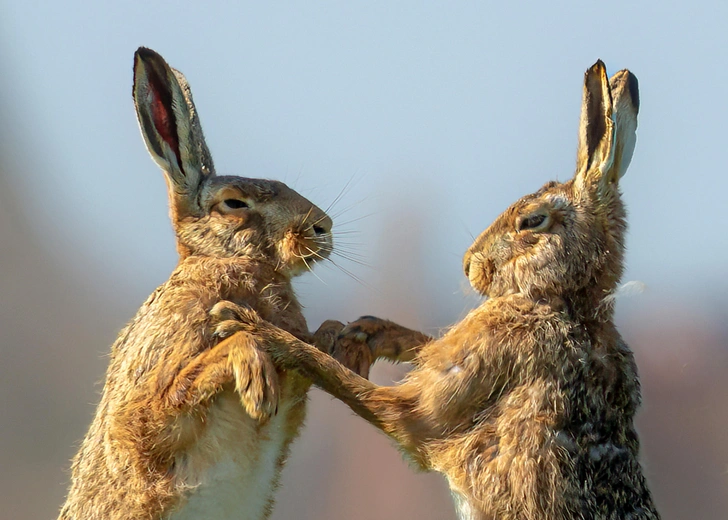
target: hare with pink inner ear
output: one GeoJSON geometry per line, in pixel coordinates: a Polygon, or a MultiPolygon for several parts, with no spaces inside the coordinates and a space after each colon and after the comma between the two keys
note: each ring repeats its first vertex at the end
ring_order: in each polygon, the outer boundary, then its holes
{"type": "Polygon", "coordinates": [[[186,79],[153,51],[142,47],[135,53],[133,96],[140,128],[149,152],[165,175],[180,261],[169,278],[147,300],[113,345],[101,400],[89,430],[73,462],[71,487],[59,517],[64,520],[165,519],[262,519],[269,516],[282,465],[303,422],[309,381],[296,372],[277,370],[255,334],[238,334],[233,340],[221,341],[209,311],[222,299],[253,309],[260,317],[303,340],[313,341],[291,285],[291,278],[307,270],[310,264],[327,257],[332,250],[331,219],[320,209],[281,182],[216,174],[186,79]]]}

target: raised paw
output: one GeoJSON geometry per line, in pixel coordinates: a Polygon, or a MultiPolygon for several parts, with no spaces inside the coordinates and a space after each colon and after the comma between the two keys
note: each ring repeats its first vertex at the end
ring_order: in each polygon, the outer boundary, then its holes
{"type": "Polygon", "coordinates": [[[209,313],[213,320],[213,335],[220,338],[226,338],[240,331],[247,331],[252,332],[257,328],[261,320],[256,312],[247,306],[243,306],[227,300],[222,300],[214,305],[209,313]]]}
{"type": "Polygon", "coordinates": [[[412,361],[421,347],[432,339],[430,337],[417,331],[401,326],[393,322],[371,316],[362,316],[357,320],[348,324],[340,333],[332,354],[336,357],[357,356],[362,364],[369,359],[370,364],[380,358],[384,358],[395,362],[412,361]],[[368,353],[362,346],[367,345],[368,353]]]}
{"type": "Polygon", "coordinates": [[[335,320],[325,320],[314,334],[312,340],[312,344],[322,351],[328,353],[332,352],[337,338],[341,332],[345,327],[343,323],[335,320]]]}
{"type": "Polygon", "coordinates": [[[342,328],[333,344],[329,349],[329,353],[338,361],[351,370],[363,377],[368,378],[371,366],[378,357],[370,340],[380,327],[380,322],[385,321],[369,316],[364,316],[342,328]]]}
{"type": "Polygon", "coordinates": [[[367,316],[362,316],[356,320],[348,323],[346,327],[342,330],[341,335],[351,336],[352,335],[356,335],[357,339],[361,341],[367,341],[372,336],[388,326],[392,324],[392,322],[372,316],[366,315],[367,316]]]}
{"type": "Polygon", "coordinates": [[[370,367],[373,361],[372,357],[369,352],[369,348],[365,339],[360,341],[350,339],[342,336],[342,332],[345,328],[344,324],[335,320],[326,320],[319,328],[314,335],[314,345],[321,351],[328,353],[338,361],[351,370],[363,377],[368,377],[370,367]]]}

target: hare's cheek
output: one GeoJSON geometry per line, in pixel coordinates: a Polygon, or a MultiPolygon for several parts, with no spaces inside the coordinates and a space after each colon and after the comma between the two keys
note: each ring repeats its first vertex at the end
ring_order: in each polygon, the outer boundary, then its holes
{"type": "Polygon", "coordinates": [[[252,244],[256,244],[260,242],[258,231],[254,229],[241,229],[234,233],[233,238],[236,249],[240,249],[248,245],[252,244]]]}
{"type": "Polygon", "coordinates": [[[279,241],[277,246],[279,259],[285,264],[293,264],[303,256],[300,251],[301,247],[297,238],[292,233],[286,233],[286,235],[279,241]]]}

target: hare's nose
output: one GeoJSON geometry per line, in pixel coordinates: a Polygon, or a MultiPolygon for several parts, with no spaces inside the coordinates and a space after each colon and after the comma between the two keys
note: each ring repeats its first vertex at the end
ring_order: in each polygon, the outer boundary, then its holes
{"type": "Polygon", "coordinates": [[[330,218],[325,215],[318,217],[312,227],[314,232],[316,236],[324,235],[330,233],[332,228],[332,222],[330,218]]]}

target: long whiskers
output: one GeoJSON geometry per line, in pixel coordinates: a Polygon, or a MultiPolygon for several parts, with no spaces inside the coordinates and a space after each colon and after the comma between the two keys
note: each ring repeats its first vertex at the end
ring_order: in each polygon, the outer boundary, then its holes
{"type": "MultiPolygon", "coordinates": [[[[370,285],[366,283],[352,272],[339,264],[330,257],[324,257],[318,252],[313,250],[309,247],[305,246],[307,251],[311,254],[307,256],[314,256],[321,260],[327,260],[335,267],[361,285],[370,288],[370,285]]],[[[334,249],[330,248],[323,249],[331,255],[338,256],[347,260],[352,261],[361,265],[368,267],[370,266],[362,262],[352,258],[348,258],[334,249]]],[[[309,270],[312,270],[306,260],[306,255],[295,255],[302,259],[309,270]]],[[[317,275],[317,278],[321,279],[317,275]]]]}
{"type": "Polygon", "coordinates": [[[352,272],[342,266],[331,258],[328,258],[328,261],[338,269],[345,274],[361,285],[370,289],[373,289],[373,287],[365,282],[357,276],[352,272]]]}
{"type": "MultiPolygon", "coordinates": [[[[307,255],[298,254],[294,252],[293,255],[298,258],[302,260],[307,270],[312,273],[315,277],[325,285],[327,285],[325,281],[322,279],[315,273],[310,265],[307,260],[307,255]]],[[[318,255],[313,251],[307,247],[306,248],[310,253],[315,254],[320,258],[324,258],[318,255]]]]}
{"type": "Polygon", "coordinates": [[[353,174],[347,181],[339,193],[329,205],[324,212],[328,214],[333,208],[342,198],[342,197],[348,193],[353,186],[355,178],[353,174]]]}

